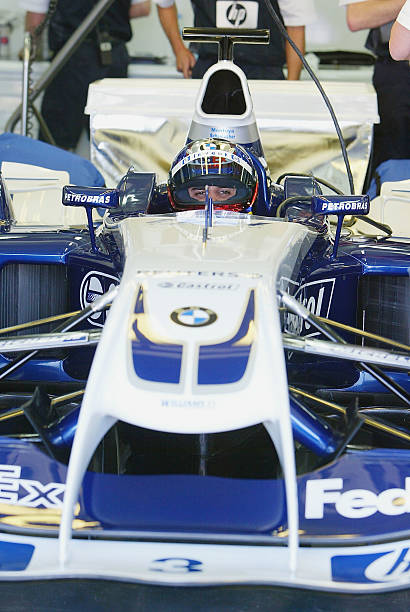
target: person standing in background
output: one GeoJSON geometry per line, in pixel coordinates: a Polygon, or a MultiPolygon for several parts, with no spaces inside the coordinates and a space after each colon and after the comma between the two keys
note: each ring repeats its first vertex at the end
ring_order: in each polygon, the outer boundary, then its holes
{"type": "MultiPolygon", "coordinates": [[[[40,111],[58,147],[68,150],[75,150],[86,121],[84,114],[89,84],[98,79],[127,77],[129,59],[126,44],[132,37],[130,19],[146,16],[150,13],[151,5],[150,0],[115,0],[96,26],[89,34],[46,88],[44,94],[40,111]]],[[[95,5],[94,0],[58,0],[56,8],[51,17],[48,29],[49,48],[53,55],[59,51],[95,5]]],[[[49,7],[49,0],[20,0],[20,6],[26,10],[26,31],[32,32],[44,19],[49,7]]],[[[40,139],[44,141],[44,137],[40,132],[40,139]]]]}
{"type": "MultiPolygon", "coordinates": [[[[288,42],[285,43],[266,6],[264,0],[245,0],[239,3],[225,0],[191,0],[194,16],[194,27],[220,27],[265,28],[270,30],[270,45],[239,45],[235,48],[234,60],[244,71],[249,79],[283,79],[283,65],[287,64],[287,77],[290,81],[299,79],[302,66],[301,61],[288,42]]],[[[217,46],[213,44],[197,45],[198,60],[185,45],[180,35],[175,4],[174,0],[153,0],[157,5],[159,19],[174,51],[178,71],[182,72],[184,77],[201,78],[208,67],[217,62],[217,46]]],[[[305,50],[305,26],[316,21],[315,0],[270,0],[272,6],[282,20],[290,37],[303,54],[305,50]]]]}
{"type": "Polygon", "coordinates": [[[410,61],[410,0],[406,0],[395,22],[392,27],[389,43],[389,48],[391,56],[397,61],[402,60],[410,61]]]}
{"type": "Polygon", "coordinates": [[[405,0],[339,0],[339,5],[346,6],[346,20],[350,31],[356,31],[371,28],[365,45],[376,57],[373,75],[373,83],[377,96],[380,123],[374,126],[373,158],[371,168],[371,173],[383,162],[392,159],[410,159],[410,69],[408,61],[400,62],[394,61],[389,52],[389,38],[392,25],[404,4],[405,0]]]}

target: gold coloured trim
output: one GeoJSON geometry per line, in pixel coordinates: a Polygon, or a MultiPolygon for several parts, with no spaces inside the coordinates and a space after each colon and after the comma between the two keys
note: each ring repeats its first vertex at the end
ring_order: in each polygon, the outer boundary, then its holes
{"type": "MultiPolygon", "coordinates": [[[[365,424],[405,440],[410,443],[410,435],[389,425],[382,423],[376,419],[367,416],[362,418],[365,424]]],[[[339,405],[324,399],[318,397],[314,395],[296,388],[289,386],[289,390],[293,393],[298,394],[313,400],[321,404],[328,406],[342,414],[346,415],[346,409],[339,405]]]]}

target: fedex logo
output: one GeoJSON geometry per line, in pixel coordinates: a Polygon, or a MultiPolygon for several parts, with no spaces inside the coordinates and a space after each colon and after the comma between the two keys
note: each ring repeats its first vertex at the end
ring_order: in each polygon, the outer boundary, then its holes
{"type": "Polygon", "coordinates": [[[384,490],[378,494],[366,489],[354,489],[343,491],[343,478],[338,478],[311,480],[307,481],[306,486],[305,519],[323,519],[326,506],[333,506],[338,514],[346,518],[355,519],[366,518],[378,512],[388,516],[395,516],[410,512],[410,477],[405,477],[405,488],[393,488],[384,490]]]}
{"type": "Polygon", "coordinates": [[[6,503],[33,507],[58,508],[62,507],[62,502],[61,495],[65,489],[65,484],[52,482],[45,484],[38,481],[21,478],[21,466],[14,465],[0,464],[0,503],[6,503]]]}

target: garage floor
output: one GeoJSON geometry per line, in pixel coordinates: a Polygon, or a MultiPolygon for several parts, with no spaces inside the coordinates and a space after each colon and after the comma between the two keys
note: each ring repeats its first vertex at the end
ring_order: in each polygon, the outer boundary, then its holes
{"type": "Polygon", "coordinates": [[[375,595],[351,595],[328,593],[283,588],[234,586],[230,587],[197,587],[193,588],[173,587],[159,587],[110,581],[76,580],[69,581],[56,580],[52,581],[0,583],[0,612],[26,612],[30,610],[37,612],[115,612],[119,611],[158,612],[281,612],[300,611],[319,612],[342,612],[346,611],[377,612],[388,609],[401,612],[410,610],[410,589],[375,595]]]}

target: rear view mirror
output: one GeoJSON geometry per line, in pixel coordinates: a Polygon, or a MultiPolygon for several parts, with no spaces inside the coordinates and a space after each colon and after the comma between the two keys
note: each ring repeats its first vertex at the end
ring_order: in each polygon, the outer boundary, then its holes
{"type": "Polygon", "coordinates": [[[63,187],[62,196],[62,203],[66,206],[83,206],[86,211],[92,249],[95,253],[99,253],[96,241],[95,233],[93,224],[92,213],[92,208],[106,208],[104,209],[118,208],[119,204],[119,190],[97,187],[90,187],[72,186],[68,185],[63,187]]]}
{"type": "Polygon", "coordinates": [[[362,215],[368,215],[370,208],[370,199],[368,195],[325,195],[317,196],[312,196],[312,211],[317,214],[326,215],[335,215],[339,216],[336,230],[331,258],[336,257],[338,247],[341,233],[344,216],[349,215],[357,216],[362,215]]]}

